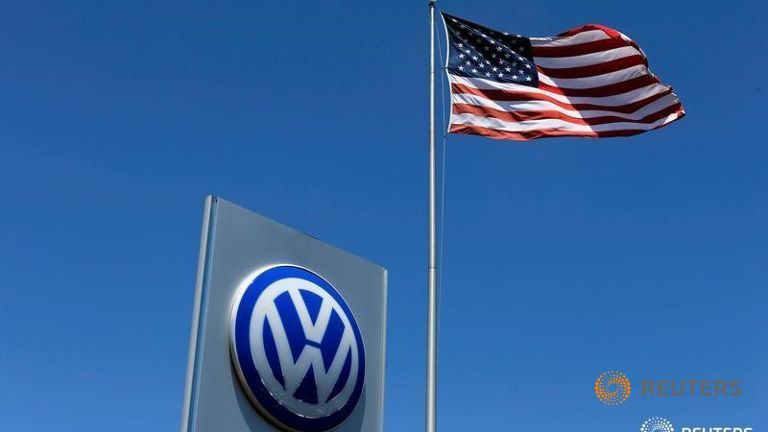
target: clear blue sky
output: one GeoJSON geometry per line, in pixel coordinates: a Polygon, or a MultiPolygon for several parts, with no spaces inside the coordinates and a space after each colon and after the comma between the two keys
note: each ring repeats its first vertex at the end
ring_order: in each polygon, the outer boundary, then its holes
{"type": "MultiPolygon", "coordinates": [[[[425,310],[427,54],[426,2],[396,0],[384,2],[151,1],[0,0],[0,181],[4,189],[0,215],[0,431],[172,431],[179,425],[204,195],[215,193],[390,268],[386,420],[387,431],[419,431],[423,424],[425,310]]],[[[483,0],[442,2],[444,10],[496,28],[532,36],[548,36],[589,21],[613,26],[639,41],[658,76],[675,87],[689,116],[665,129],[629,139],[584,140],[562,139],[520,143],[453,135],[448,138],[442,299],[440,413],[441,431],[499,430],[636,431],[645,417],[664,416],[677,425],[751,425],[757,430],[768,428],[768,313],[768,148],[765,137],[768,10],[763,0],[708,2],[560,0],[533,2],[483,0]],[[735,398],[640,398],[639,380],[646,379],[741,379],[745,395],[735,398]],[[637,387],[624,406],[606,407],[595,399],[591,385],[602,370],[623,370],[637,387]]]]}

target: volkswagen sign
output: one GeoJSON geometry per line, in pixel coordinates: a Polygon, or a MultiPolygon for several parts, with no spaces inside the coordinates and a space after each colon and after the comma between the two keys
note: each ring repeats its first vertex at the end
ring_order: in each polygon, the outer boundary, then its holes
{"type": "Polygon", "coordinates": [[[237,292],[232,311],[230,335],[232,359],[242,386],[255,406],[272,422],[287,430],[305,432],[321,432],[336,428],[354,411],[363,391],[365,372],[365,352],[361,332],[349,306],[336,289],[326,280],[314,272],[295,265],[280,265],[259,270],[243,280],[237,292]]]}

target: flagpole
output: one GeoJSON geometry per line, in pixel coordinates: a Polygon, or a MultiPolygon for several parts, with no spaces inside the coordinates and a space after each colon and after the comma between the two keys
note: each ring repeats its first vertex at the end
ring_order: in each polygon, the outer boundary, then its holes
{"type": "Polygon", "coordinates": [[[435,18],[436,0],[429,0],[430,30],[430,58],[429,73],[430,77],[429,114],[429,187],[428,258],[428,313],[426,389],[426,432],[436,432],[437,388],[437,322],[436,311],[437,296],[436,217],[436,153],[435,130],[435,18]]]}

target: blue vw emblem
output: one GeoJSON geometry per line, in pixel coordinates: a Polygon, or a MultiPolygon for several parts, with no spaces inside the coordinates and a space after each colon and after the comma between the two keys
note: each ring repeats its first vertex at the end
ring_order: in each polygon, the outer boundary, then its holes
{"type": "Polygon", "coordinates": [[[250,276],[242,284],[232,312],[231,344],[233,361],[240,380],[250,398],[263,414],[278,425],[290,430],[305,432],[318,432],[330,430],[341,424],[354,410],[362,393],[365,371],[365,357],[362,337],[358,326],[348,305],[330,283],[311,271],[296,266],[284,265],[266,269],[250,276]]]}

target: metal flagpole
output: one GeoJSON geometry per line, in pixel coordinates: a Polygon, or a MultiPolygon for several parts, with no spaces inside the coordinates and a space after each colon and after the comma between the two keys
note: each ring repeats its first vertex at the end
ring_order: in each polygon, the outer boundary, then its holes
{"type": "Polygon", "coordinates": [[[428,317],[426,389],[426,432],[436,432],[436,412],[437,404],[436,400],[437,384],[437,319],[436,314],[437,290],[436,229],[436,151],[435,128],[435,18],[436,0],[429,0],[430,26],[430,59],[429,72],[430,76],[429,115],[429,203],[428,242],[429,246],[428,259],[428,317]]]}

